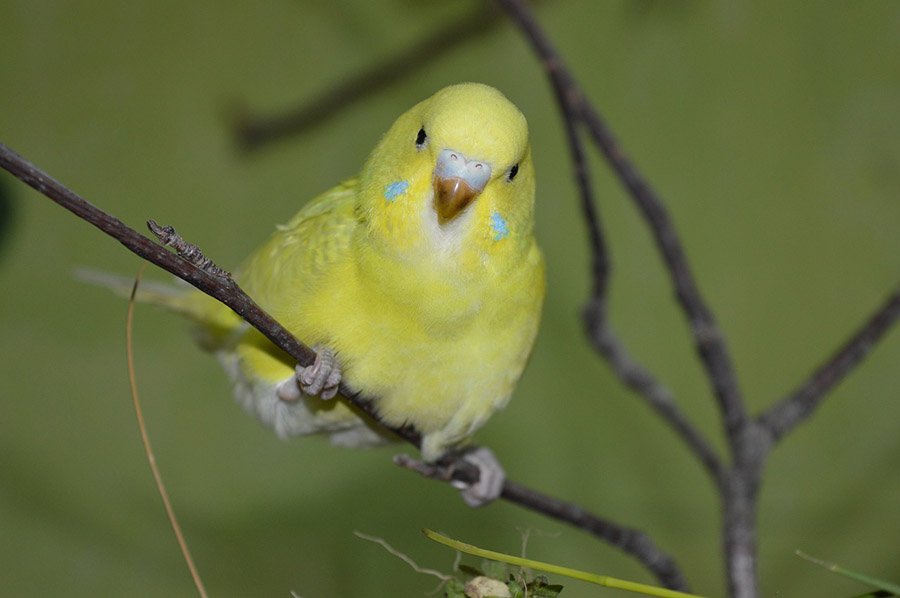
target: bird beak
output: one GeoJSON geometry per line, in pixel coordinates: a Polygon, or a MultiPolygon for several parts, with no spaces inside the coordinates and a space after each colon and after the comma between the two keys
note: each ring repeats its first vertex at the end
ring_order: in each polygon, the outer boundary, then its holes
{"type": "Polygon", "coordinates": [[[434,206],[438,216],[439,223],[443,225],[451,221],[463,211],[477,196],[484,188],[490,178],[491,168],[488,163],[477,160],[469,159],[463,154],[453,150],[445,149],[439,154],[434,171],[433,183],[434,187],[434,206]]]}

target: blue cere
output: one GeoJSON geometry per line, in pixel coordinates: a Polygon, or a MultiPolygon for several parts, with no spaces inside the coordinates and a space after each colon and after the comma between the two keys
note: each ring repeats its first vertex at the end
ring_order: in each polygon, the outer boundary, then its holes
{"type": "Polygon", "coordinates": [[[498,241],[509,236],[509,229],[507,221],[496,211],[491,214],[490,223],[492,229],[494,233],[494,240],[498,241]]]}
{"type": "Polygon", "coordinates": [[[400,195],[404,194],[407,190],[409,186],[409,182],[402,180],[391,182],[386,186],[384,192],[384,196],[388,202],[392,202],[400,195]]]}

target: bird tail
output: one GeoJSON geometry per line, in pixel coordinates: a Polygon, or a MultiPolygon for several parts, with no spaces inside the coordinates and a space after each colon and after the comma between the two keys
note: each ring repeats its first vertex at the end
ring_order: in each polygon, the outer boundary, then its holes
{"type": "MultiPolygon", "coordinates": [[[[195,317],[189,298],[190,288],[153,281],[146,281],[142,280],[138,286],[134,299],[139,302],[161,306],[172,311],[186,315],[190,317],[195,317]]],[[[89,268],[80,267],[75,269],[73,273],[77,280],[109,289],[115,294],[126,299],[131,298],[136,279],[129,277],[89,268]]]]}
{"type": "MultiPolygon", "coordinates": [[[[227,307],[186,284],[166,283],[142,280],[138,286],[134,297],[137,302],[160,306],[185,317],[194,324],[194,332],[200,345],[209,350],[215,350],[230,342],[238,329],[242,327],[242,319],[227,307]]],[[[74,270],[75,279],[109,289],[115,294],[127,299],[131,297],[136,279],[94,269],[81,267],[74,270]]]]}

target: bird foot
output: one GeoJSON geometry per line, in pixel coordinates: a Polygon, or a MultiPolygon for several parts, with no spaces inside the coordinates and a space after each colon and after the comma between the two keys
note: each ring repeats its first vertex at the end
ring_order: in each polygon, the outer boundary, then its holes
{"type": "Polygon", "coordinates": [[[479,471],[479,477],[477,483],[471,484],[453,480],[452,485],[459,490],[463,501],[469,506],[474,508],[483,506],[492,502],[500,496],[506,479],[505,472],[499,461],[490,449],[483,447],[479,447],[471,451],[466,452],[462,458],[477,467],[479,471]]]}
{"type": "Polygon", "coordinates": [[[276,394],[280,400],[287,402],[295,402],[304,396],[316,396],[324,400],[329,400],[337,395],[342,376],[341,368],[332,350],[320,345],[315,346],[316,358],[312,366],[302,366],[298,364],[295,369],[295,375],[281,382],[276,388],[276,394]]]}
{"type": "Polygon", "coordinates": [[[478,507],[486,505],[500,497],[505,481],[505,472],[497,459],[489,448],[479,447],[465,452],[462,456],[452,457],[447,461],[442,459],[437,462],[430,462],[417,459],[405,454],[396,455],[393,460],[396,465],[414,471],[427,478],[451,482],[452,486],[460,490],[464,502],[471,507],[478,507]],[[478,469],[478,482],[470,483],[454,478],[454,472],[459,470],[459,459],[478,469]]]}

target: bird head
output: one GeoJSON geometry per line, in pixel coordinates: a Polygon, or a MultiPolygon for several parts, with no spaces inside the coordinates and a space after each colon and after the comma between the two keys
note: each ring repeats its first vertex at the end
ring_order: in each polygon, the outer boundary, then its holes
{"type": "Polygon", "coordinates": [[[533,229],[534,180],[526,120],[520,111],[496,89],[482,84],[466,83],[444,88],[400,116],[373,151],[361,175],[359,215],[366,222],[368,235],[389,248],[407,252],[439,250],[454,255],[462,251],[493,252],[505,244],[521,246],[531,242],[533,229]]]}

